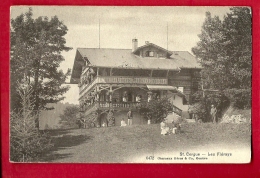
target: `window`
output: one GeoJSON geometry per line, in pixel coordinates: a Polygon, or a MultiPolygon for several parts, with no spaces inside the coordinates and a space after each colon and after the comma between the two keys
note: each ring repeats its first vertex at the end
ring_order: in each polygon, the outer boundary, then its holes
{"type": "Polygon", "coordinates": [[[146,51],[146,55],[144,56],[149,57],[154,57],[154,52],[152,51],[146,51]]]}

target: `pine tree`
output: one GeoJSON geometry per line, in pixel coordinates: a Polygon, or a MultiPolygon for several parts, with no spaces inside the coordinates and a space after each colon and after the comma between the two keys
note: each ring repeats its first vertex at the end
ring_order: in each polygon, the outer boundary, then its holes
{"type": "MultiPolygon", "coordinates": [[[[46,104],[49,103],[55,103],[65,98],[62,96],[69,88],[69,86],[62,86],[70,73],[70,69],[64,74],[62,70],[58,70],[61,62],[65,60],[61,53],[63,51],[67,51],[71,49],[65,45],[66,41],[64,37],[69,29],[55,16],[49,20],[47,17],[39,17],[34,20],[31,8],[26,14],[22,14],[14,19],[11,19],[11,88],[11,109],[16,110],[20,108],[19,99],[14,89],[17,88],[17,82],[20,82],[24,77],[33,87],[35,101],[34,110],[47,109],[46,104]]],[[[36,120],[36,127],[39,128],[39,122],[37,117],[36,120]]]]}
{"type": "Polygon", "coordinates": [[[37,117],[38,113],[34,111],[34,103],[33,90],[31,86],[25,83],[19,83],[18,86],[17,92],[20,97],[21,105],[23,107],[16,112],[11,112],[10,133],[10,157],[11,161],[19,162],[23,162],[34,161],[45,151],[46,151],[52,147],[51,140],[47,134],[48,133],[43,133],[38,130],[35,126],[35,118],[37,117]]]}

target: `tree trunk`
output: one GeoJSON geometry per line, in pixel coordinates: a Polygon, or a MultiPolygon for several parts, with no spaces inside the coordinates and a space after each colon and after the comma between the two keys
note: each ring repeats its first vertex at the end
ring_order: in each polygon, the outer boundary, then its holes
{"type": "MultiPolygon", "coordinates": [[[[34,78],[35,83],[34,87],[35,97],[35,105],[34,109],[35,113],[38,113],[39,107],[39,92],[38,88],[39,78],[39,74],[40,60],[37,60],[36,63],[35,77],[34,78]]],[[[36,114],[35,122],[35,126],[38,130],[39,128],[39,116],[40,115],[36,114]]]]}

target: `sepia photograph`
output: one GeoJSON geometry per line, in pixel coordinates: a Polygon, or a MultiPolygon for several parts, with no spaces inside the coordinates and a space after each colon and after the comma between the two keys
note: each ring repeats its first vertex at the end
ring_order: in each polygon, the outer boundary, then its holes
{"type": "Polygon", "coordinates": [[[251,163],[251,145],[252,35],[252,12],[250,7],[225,6],[96,6],[11,6],[10,18],[10,162],[29,163],[150,163],[251,163]]]}

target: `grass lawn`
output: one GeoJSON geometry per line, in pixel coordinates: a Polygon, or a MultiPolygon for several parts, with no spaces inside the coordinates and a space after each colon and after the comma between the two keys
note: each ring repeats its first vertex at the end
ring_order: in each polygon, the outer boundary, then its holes
{"type": "MultiPolygon", "coordinates": [[[[146,162],[155,163],[163,160],[158,160],[158,156],[163,157],[172,157],[179,156],[180,152],[204,153],[211,152],[232,152],[233,156],[239,153],[239,156],[244,151],[250,159],[251,141],[251,124],[246,123],[240,124],[235,124],[189,123],[184,123],[182,126],[182,132],[178,134],[173,134],[164,136],[160,134],[160,124],[144,125],[136,125],[124,127],[113,127],[101,128],[83,129],[61,130],[54,130],[49,132],[53,138],[54,147],[50,152],[43,157],[41,161],[46,162],[118,162],[146,162]],[[155,156],[154,160],[147,160],[146,156],[155,156]]],[[[209,162],[216,162],[213,158],[209,158],[209,162]]],[[[172,163],[176,161],[168,161],[172,163]]]]}

